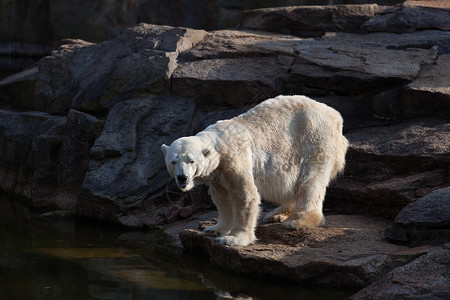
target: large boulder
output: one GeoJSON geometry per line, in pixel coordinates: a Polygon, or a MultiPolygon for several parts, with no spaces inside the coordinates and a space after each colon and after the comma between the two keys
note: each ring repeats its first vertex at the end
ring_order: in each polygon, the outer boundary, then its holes
{"type": "MultiPolygon", "coordinates": [[[[172,89],[175,94],[194,98],[201,104],[206,106],[223,105],[239,106],[241,102],[253,104],[276,94],[302,94],[321,96],[336,94],[350,96],[365,102],[374,102],[370,109],[383,117],[398,118],[403,116],[403,86],[417,78],[426,66],[432,66],[450,39],[450,33],[433,30],[400,35],[389,33],[376,33],[364,35],[348,33],[329,33],[319,39],[301,38],[293,36],[250,31],[226,30],[212,33],[202,42],[181,54],[179,66],[172,76],[172,89]],[[380,106],[380,97],[370,100],[365,100],[378,95],[386,90],[395,92],[382,95],[385,103],[381,102],[383,107],[393,107],[385,110],[380,106]],[[394,68],[392,58],[396,58],[394,68]]],[[[423,114],[432,114],[439,110],[439,105],[430,104],[423,114]]]]}
{"type": "Polygon", "coordinates": [[[444,3],[435,4],[431,1],[405,1],[404,3],[394,6],[380,6],[376,4],[354,5],[303,6],[298,6],[258,9],[245,11],[242,16],[241,27],[247,29],[253,29],[273,32],[286,33],[301,36],[320,36],[327,32],[354,32],[358,33],[377,32],[383,32],[404,33],[429,29],[450,30],[450,7],[444,3]]]}
{"type": "Polygon", "coordinates": [[[73,108],[83,111],[106,112],[119,101],[144,93],[159,93],[168,91],[170,77],[176,67],[176,59],[179,53],[188,49],[205,37],[206,31],[145,24],[141,24],[124,31],[119,37],[99,44],[93,44],[82,41],[69,41],[51,55],[41,60],[39,64],[39,72],[36,86],[35,109],[49,112],[64,113],[73,108]]]}
{"type": "Polygon", "coordinates": [[[1,176],[0,185],[1,189],[30,199],[35,207],[56,207],[74,212],[76,204],[77,195],[88,167],[89,150],[102,127],[102,123],[95,118],[87,114],[71,110],[67,116],[54,116],[39,112],[14,112],[1,110],[0,115],[0,168],[1,176]]]}
{"type": "Polygon", "coordinates": [[[170,203],[170,199],[179,200],[179,196],[170,186],[171,179],[166,170],[163,156],[159,146],[164,143],[169,143],[181,136],[188,135],[191,121],[195,112],[195,104],[192,99],[163,96],[149,96],[124,101],[115,105],[108,116],[102,134],[95,142],[91,149],[90,166],[83,183],[77,207],[77,213],[85,217],[94,218],[121,224],[132,227],[154,226],[166,223],[169,216],[178,206],[170,203]]]}
{"type": "Polygon", "coordinates": [[[175,72],[172,78],[173,89],[175,94],[186,97],[192,97],[199,101],[202,105],[209,106],[220,105],[224,106],[229,105],[237,107],[243,104],[251,104],[257,103],[263,100],[280,94],[281,88],[281,79],[286,72],[287,67],[272,59],[268,58],[245,58],[241,59],[212,59],[195,61],[182,64],[175,72]]]}
{"type": "Polygon", "coordinates": [[[351,299],[437,299],[447,299],[450,292],[450,245],[447,244],[441,248],[432,251],[403,266],[393,270],[380,280],[370,285],[351,297],[351,299]]]}
{"type": "Polygon", "coordinates": [[[368,4],[366,5],[340,5],[318,6],[305,6],[273,8],[268,8],[249,10],[243,13],[241,25],[244,28],[292,34],[303,36],[320,36],[324,33],[330,31],[335,32],[339,31],[350,32],[362,32],[361,25],[368,20],[372,18],[378,13],[379,9],[378,4],[368,4]]]}
{"type": "Polygon", "coordinates": [[[393,7],[389,7],[381,10],[372,18],[361,25],[361,28],[369,32],[390,32],[401,33],[412,32],[417,30],[432,29],[437,29],[446,31],[450,30],[450,6],[442,1],[406,1],[403,3],[393,7]],[[436,4],[436,2],[441,2],[436,4]]]}
{"type": "MultiPolygon", "coordinates": [[[[404,98],[404,114],[408,117],[414,117],[426,115],[440,115],[445,118],[450,118],[450,84],[449,86],[450,78],[450,54],[443,54],[438,57],[436,64],[432,66],[407,86],[404,98]]],[[[446,49],[447,53],[450,53],[450,49],[446,49]]],[[[448,40],[449,44],[450,46],[450,40],[448,40]]]]}
{"type": "Polygon", "coordinates": [[[289,70],[295,55],[295,45],[301,43],[301,39],[295,37],[253,32],[247,32],[235,30],[225,30],[212,33],[202,42],[180,55],[180,63],[172,77],[172,90],[177,95],[194,98],[202,107],[227,106],[240,107],[238,106],[255,104],[270,97],[278,95],[282,92],[283,81],[288,78],[289,70]]]}
{"type": "Polygon", "coordinates": [[[37,186],[39,183],[51,185],[57,182],[57,177],[56,169],[57,161],[54,154],[60,142],[60,136],[67,118],[53,116],[43,113],[33,112],[27,113],[7,111],[1,111],[0,116],[1,155],[2,173],[2,189],[33,199],[32,192],[33,186],[37,186]]]}
{"type": "Polygon", "coordinates": [[[346,136],[350,142],[350,146],[347,156],[347,163],[344,177],[333,184],[329,189],[325,205],[330,208],[341,211],[367,213],[394,219],[403,207],[438,188],[448,186],[450,178],[447,170],[450,166],[448,141],[450,137],[450,125],[446,121],[429,119],[411,121],[389,126],[368,128],[349,132],[346,136]]]}
{"type": "Polygon", "coordinates": [[[386,230],[386,237],[395,242],[408,242],[412,244],[420,244],[441,243],[450,242],[450,187],[437,190],[414,202],[405,207],[395,218],[393,226],[386,230]]]}

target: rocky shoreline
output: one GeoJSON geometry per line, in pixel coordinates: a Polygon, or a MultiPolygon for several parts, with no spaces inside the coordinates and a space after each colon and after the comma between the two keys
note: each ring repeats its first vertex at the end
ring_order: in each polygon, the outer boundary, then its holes
{"type": "Polygon", "coordinates": [[[63,40],[52,54],[40,60],[37,67],[0,80],[0,189],[28,199],[32,206],[48,211],[64,209],[73,214],[133,228],[164,226],[183,226],[187,220],[198,218],[201,211],[212,207],[203,188],[187,195],[179,193],[166,172],[159,146],[181,136],[192,134],[220,119],[233,117],[265,99],[282,94],[303,94],[336,108],[344,116],[344,132],[350,143],[345,174],[329,187],[325,204],[329,216],[327,227],[295,232],[286,231],[277,225],[260,225],[257,232],[259,243],[248,248],[224,247],[213,244],[210,238],[199,233],[197,223],[186,225],[180,236],[186,250],[207,255],[213,264],[252,276],[263,274],[296,282],[336,286],[369,286],[354,297],[374,299],[412,294],[438,298],[449,292],[450,172],[450,6],[436,1],[409,1],[397,6],[379,6],[375,4],[277,8],[244,12],[240,28],[214,31],[145,24],[129,28],[117,37],[101,43],[92,43],[81,40],[63,40]],[[419,289],[421,282],[407,279],[401,284],[398,277],[417,276],[414,270],[435,283],[419,289]],[[433,265],[438,272],[431,277],[433,265]],[[264,272],[251,265],[263,266],[264,272]]]}

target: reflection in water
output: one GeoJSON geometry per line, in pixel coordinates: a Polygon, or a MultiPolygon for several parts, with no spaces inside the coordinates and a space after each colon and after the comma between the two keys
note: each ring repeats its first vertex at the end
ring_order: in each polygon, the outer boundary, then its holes
{"type": "Polygon", "coordinates": [[[39,213],[31,211],[27,204],[0,195],[0,299],[190,299],[223,299],[238,296],[244,299],[283,299],[288,298],[301,299],[336,299],[348,297],[353,291],[311,288],[306,289],[293,285],[262,282],[244,278],[214,269],[201,258],[181,254],[178,250],[169,247],[167,238],[159,231],[126,231],[73,220],[45,221],[39,219],[39,213]]]}

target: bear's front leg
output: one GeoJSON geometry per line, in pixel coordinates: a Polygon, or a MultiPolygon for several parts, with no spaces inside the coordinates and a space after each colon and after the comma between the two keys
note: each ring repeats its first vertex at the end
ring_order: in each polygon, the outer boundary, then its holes
{"type": "Polygon", "coordinates": [[[233,213],[233,227],[231,231],[228,235],[216,238],[215,243],[226,245],[246,246],[255,242],[256,241],[255,230],[256,225],[259,212],[260,196],[253,182],[253,177],[249,176],[249,177],[240,178],[231,184],[232,188],[231,197],[233,213]]]}
{"type": "Polygon", "coordinates": [[[218,219],[218,223],[212,226],[206,227],[203,231],[205,234],[217,236],[224,236],[229,234],[231,230],[233,218],[232,213],[232,208],[230,200],[228,198],[229,195],[225,188],[218,184],[209,184],[209,191],[211,198],[217,209],[219,214],[218,219]]]}

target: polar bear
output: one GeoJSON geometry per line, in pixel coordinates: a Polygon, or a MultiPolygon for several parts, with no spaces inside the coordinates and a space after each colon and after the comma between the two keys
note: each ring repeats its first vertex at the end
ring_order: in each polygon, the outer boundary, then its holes
{"type": "Polygon", "coordinates": [[[193,136],[179,138],[169,146],[163,144],[161,148],[168,171],[182,191],[188,191],[200,184],[208,184],[211,198],[218,210],[218,224],[205,228],[204,233],[218,236],[214,241],[220,244],[245,246],[256,242],[255,232],[261,199],[281,205],[264,217],[267,222],[282,222],[282,226],[297,229],[304,227],[314,227],[324,224],[322,206],[328,184],[344,167],[348,142],[342,133],[343,120],[339,112],[324,104],[315,101],[305,96],[279,96],[263,102],[246,112],[232,119],[219,121],[193,136]]]}

